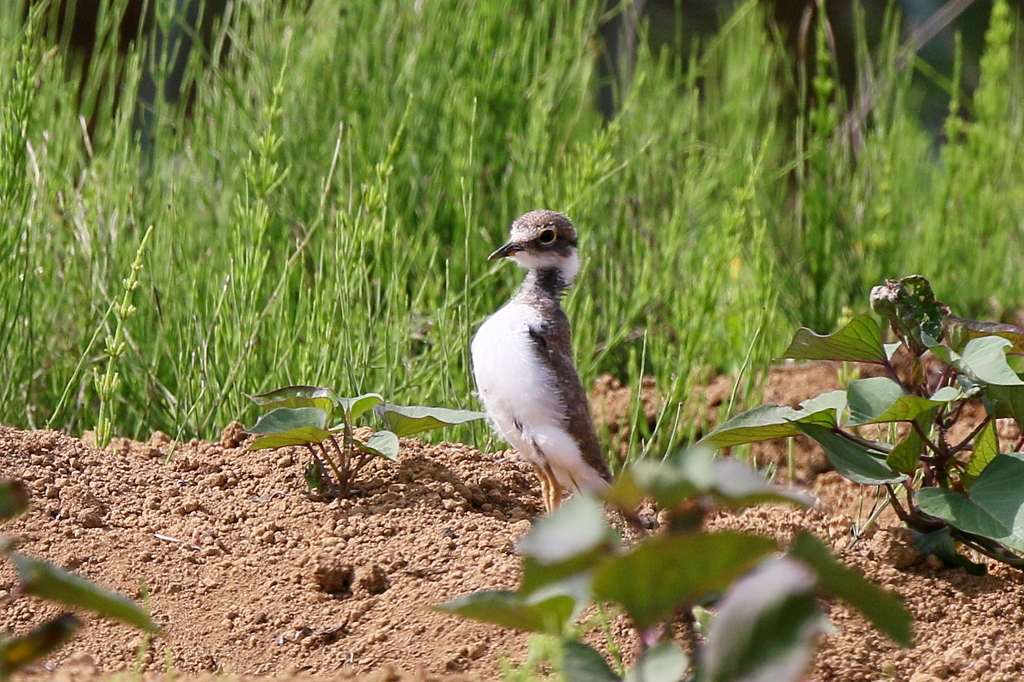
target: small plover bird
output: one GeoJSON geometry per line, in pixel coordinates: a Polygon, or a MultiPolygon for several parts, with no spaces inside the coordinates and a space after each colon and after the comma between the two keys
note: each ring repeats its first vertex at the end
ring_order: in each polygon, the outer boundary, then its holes
{"type": "Polygon", "coordinates": [[[507,257],[528,271],[515,297],[482,324],[471,343],[473,371],[479,395],[496,433],[511,444],[522,458],[534,466],[538,472],[545,509],[550,513],[561,502],[564,490],[597,492],[607,486],[610,475],[590,414],[588,399],[572,359],[570,322],[560,306],[561,296],[573,282],[579,270],[576,229],[567,217],[549,210],[533,210],[513,222],[508,242],[489,255],[489,261],[507,257]]]}

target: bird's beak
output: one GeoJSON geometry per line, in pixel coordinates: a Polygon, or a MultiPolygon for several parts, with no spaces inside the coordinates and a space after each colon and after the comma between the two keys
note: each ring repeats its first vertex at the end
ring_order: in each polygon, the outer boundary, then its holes
{"type": "Polygon", "coordinates": [[[524,250],[525,248],[522,244],[515,242],[509,242],[499,248],[488,256],[488,260],[496,260],[507,257],[524,250]]]}

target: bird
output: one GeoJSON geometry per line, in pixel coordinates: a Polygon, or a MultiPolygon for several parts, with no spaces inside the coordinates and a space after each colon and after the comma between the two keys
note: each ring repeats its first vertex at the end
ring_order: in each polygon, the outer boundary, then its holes
{"type": "Polygon", "coordinates": [[[480,399],[495,433],[509,443],[538,472],[545,511],[550,514],[560,505],[566,491],[597,493],[607,486],[611,475],[589,412],[588,399],[573,360],[570,323],[561,306],[561,298],[579,273],[578,232],[568,217],[550,210],[533,210],[513,221],[508,242],[489,255],[488,260],[510,259],[527,271],[518,291],[509,302],[485,320],[474,335],[470,348],[473,373],[480,399]]]}

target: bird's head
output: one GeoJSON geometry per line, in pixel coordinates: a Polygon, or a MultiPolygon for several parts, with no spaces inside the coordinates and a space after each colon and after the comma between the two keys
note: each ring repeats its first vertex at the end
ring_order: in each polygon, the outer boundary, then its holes
{"type": "Polygon", "coordinates": [[[558,272],[564,285],[572,284],[580,268],[577,253],[577,232],[571,221],[565,215],[549,210],[536,210],[525,214],[514,221],[511,228],[509,241],[491,254],[488,259],[495,260],[507,257],[516,262],[519,266],[531,271],[554,270],[558,272]]]}

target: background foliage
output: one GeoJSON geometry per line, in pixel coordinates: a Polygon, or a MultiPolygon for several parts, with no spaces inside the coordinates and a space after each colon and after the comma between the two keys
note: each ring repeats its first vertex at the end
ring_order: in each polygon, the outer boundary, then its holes
{"type": "MultiPolygon", "coordinates": [[[[593,102],[600,3],[396,2],[233,3],[214,33],[213,56],[194,50],[185,78],[192,96],[172,105],[157,97],[149,146],[139,151],[129,99],[152,52],[117,53],[114,36],[123,1],[101,1],[97,51],[87,68],[54,46],[53,16],[44,5],[23,25],[18,2],[0,10],[0,420],[22,427],[93,428],[99,404],[91,369],[106,363],[101,341],[118,324],[111,312],[147,227],[154,227],[117,367],[122,383],[109,411],[116,433],[139,437],[159,428],[176,437],[213,436],[230,419],[256,416],[242,395],[290,384],[330,385],[346,396],[379,390],[390,402],[474,408],[467,348],[473,329],[512,293],[520,273],[485,260],[517,215],[540,206],[567,212],[581,228],[584,263],[579,285],[567,300],[583,382],[606,370],[635,385],[642,372],[654,375],[667,400],[654,440],[636,439],[632,455],[689,437],[700,423],[679,406],[712,369],[753,377],[783,346],[794,322],[828,330],[846,306],[865,308],[864,293],[883,278],[919,271],[932,279],[938,297],[973,317],[1016,310],[1024,290],[1022,134],[1024,113],[1015,21],[999,2],[974,101],[958,96],[941,150],[916,118],[909,70],[898,73],[894,30],[871,59],[878,104],[851,142],[827,53],[810,72],[795,78],[787,54],[757,4],[743,4],[693,57],[639,50],[635,83],[619,116],[606,127],[593,102]],[[802,97],[801,78],[811,78],[814,97],[802,97]]],[[[152,68],[159,82],[170,58],[164,54],[152,68]]],[[[445,436],[488,439],[481,428],[445,436]]]]}

